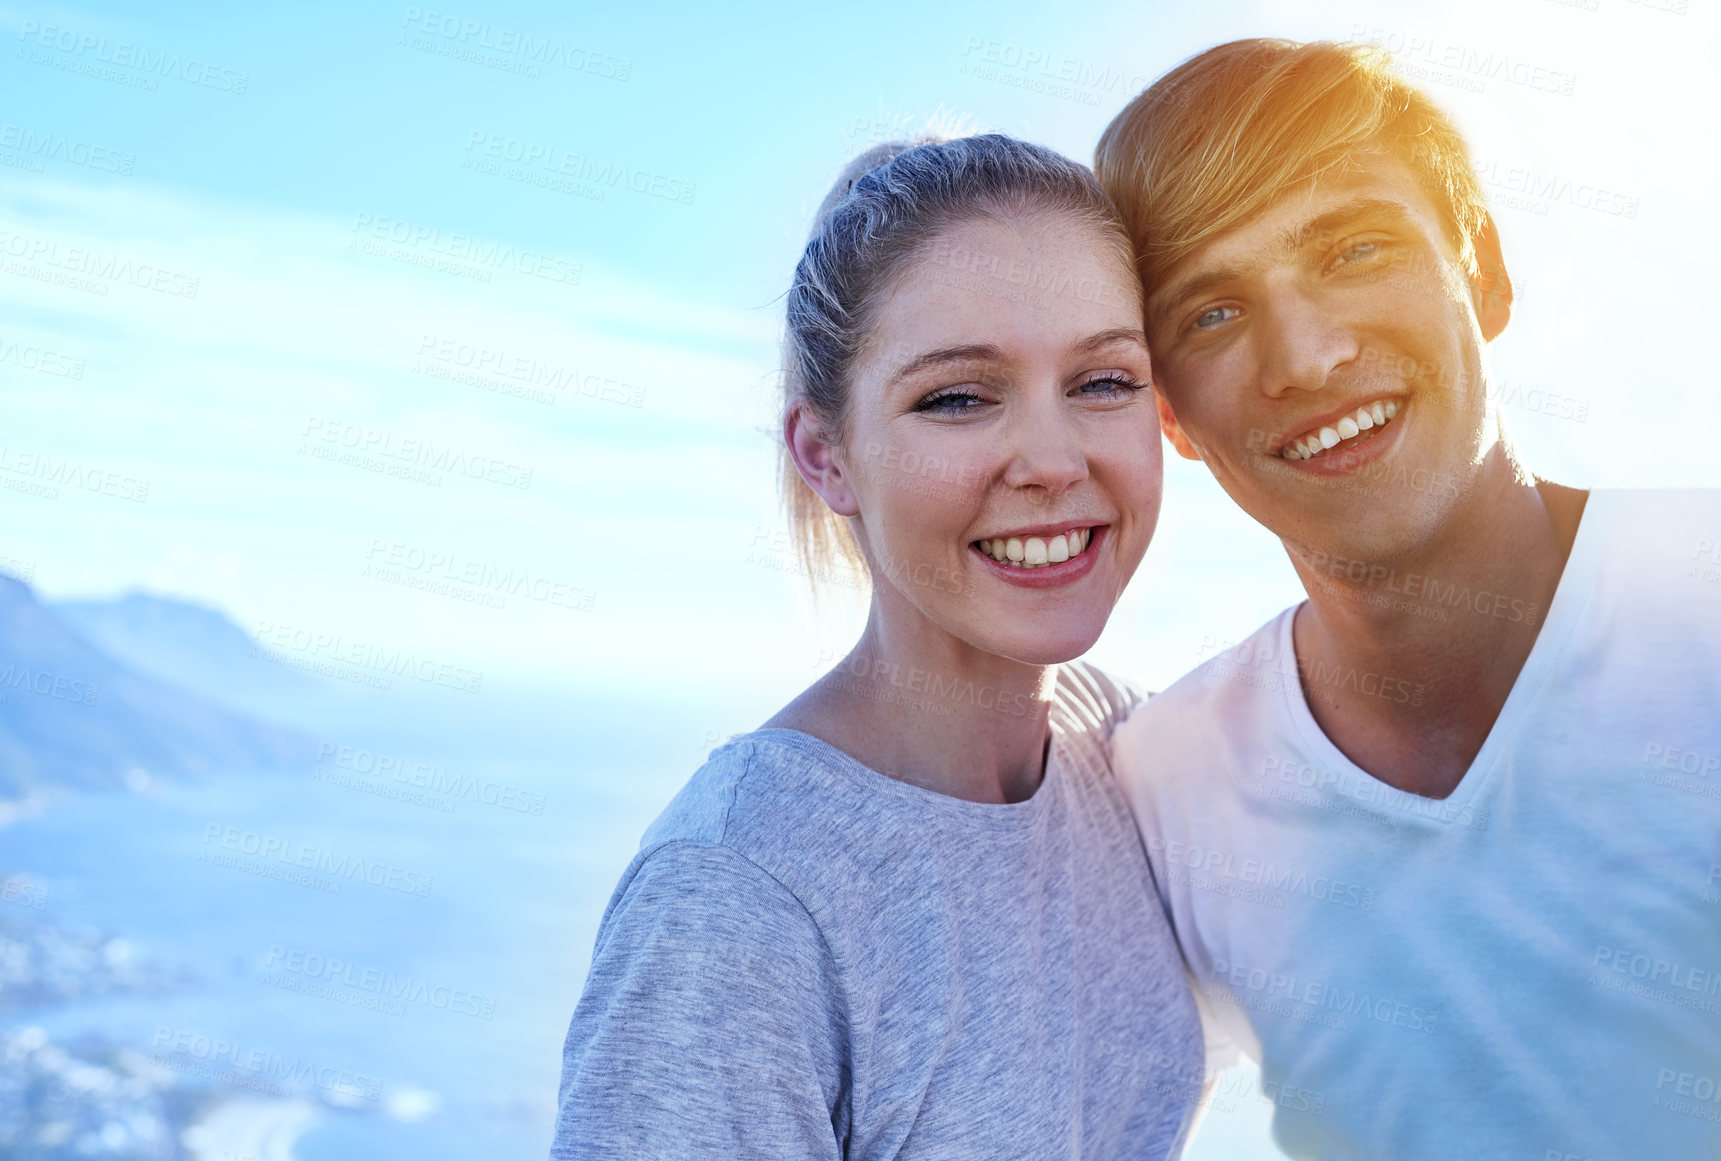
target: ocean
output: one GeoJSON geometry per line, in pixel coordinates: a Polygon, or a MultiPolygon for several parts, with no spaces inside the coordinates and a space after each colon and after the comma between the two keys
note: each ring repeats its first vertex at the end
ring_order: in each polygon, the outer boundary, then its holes
{"type": "Polygon", "coordinates": [[[148,982],[141,988],[4,1012],[2,1029],[42,1028],[54,1044],[94,1039],[143,1054],[156,1066],[239,1095],[311,1100],[318,1113],[293,1149],[300,1161],[378,1158],[543,1157],[549,1142],[563,1038],[604,906],[644,827],[693,766],[646,779],[606,766],[460,768],[405,756],[391,768],[357,748],[294,772],[216,776],[185,784],[135,778],[136,790],[66,797],[3,830],[0,875],[25,875],[37,894],[26,916],[35,923],[89,934],[148,982]]]}
{"type": "MultiPolygon", "coordinates": [[[[490,723],[438,720],[371,730],[372,746],[326,743],[304,768],[168,782],[138,774],[129,790],[66,796],[0,830],[0,876],[22,876],[30,905],[0,913],[76,935],[101,963],[49,965],[78,996],[0,1012],[0,1033],[15,1039],[36,1028],[50,1045],[100,1044],[166,1086],[205,1095],[183,1155],[196,1161],[370,1161],[380,1157],[542,1159],[551,1139],[562,1042],[604,908],[644,829],[718,739],[718,733],[611,706],[589,719],[615,725],[598,735],[566,724],[535,739],[490,723]]],[[[1266,1133],[1270,1104],[1221,1092],[1187,1157],[1275,1158],[1266,1133]]],[[[131,1157],[127,1142],[100,1115],[86,1128],[80,1152],[131,1157]]],[[[747,722],[741,712],[713,707],[676,722],[747,722]]],[[[1228,1093],[1252,1094],[1250,1081],[1231,1076],[1228,1093]]]]}

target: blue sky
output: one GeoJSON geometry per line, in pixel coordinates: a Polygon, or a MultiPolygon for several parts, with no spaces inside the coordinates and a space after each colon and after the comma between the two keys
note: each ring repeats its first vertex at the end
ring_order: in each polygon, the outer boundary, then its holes
{"type": "MultiPolygon", "coordinates": [[[[138,586],[219,604],[245,626],[374,640],[484,671],[492,684],[722,694],[740,730],[791,695],[851,640],[859,610],[837,598],[814,610],[783,549],[770,446],[779,297],[816,204],[842,162],[872,142],[925,128],[999,129],[1050,143],[1081,159],[1136,86],[1201,47],[1240,35],[1359,37],[1384,42],[1457,115],[1484,166],[1522,302],[1493,359],[1509,419],[1539,469],[1577,485],[1721,484],[1715,437],[1721,406],[1705,341],[1717,312],[1716,164],[1703,127],[1716,81],[1714,13],[1622,0],[1498,0],[1471,4],[1092,5],[1074,14],[1028,4],[657,8],[374,4],[264,9],[44,5],[0,8],[0,392],[5,400],[1,557],[51,595],[102,595],[138,586]],[[533,586],[494,609],[463,579],[512,571],[533,586]],[[548,383],[541,402],[483,368],[523,360],[548,383]],[[340,462],[346,440],[372,448],[367,467],[340,462]],[[1531,405],[1552,395],[1574,402],[1563,414],[1531,405]]],[[[1218,641],[1241,636],[1297,594],[1274,542],[1231,508],[1199,468],[1171,460],[1161,536],[1095,657],[1153,685],[1169,681],[1218,641]]]]}

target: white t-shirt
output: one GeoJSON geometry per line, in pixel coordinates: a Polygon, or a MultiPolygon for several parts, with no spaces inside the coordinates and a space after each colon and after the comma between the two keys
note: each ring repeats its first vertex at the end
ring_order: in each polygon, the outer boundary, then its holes
{"type": "MultiPolygon", "coordinates": [[[[1474,764],[1444,801],[1398,792],[1349,761],[1320,730],[1305,701],[1292,650],[1292,609],[1146,704],[1115,734],[1115,759],[1202,1005],[1214,1067],[1231,1063],[1238,1047],[1260,1062],[1278,1144],[1294,1158],[1456,1161],[1667,1161],[1721,1157],[1721,492],[1592,492],[1569,561],[1530,655],[1474,764]]],[[[1535,608],[1408,576],[1384,584],[1434,614],[1528,620],[1535,608]]],[[[1345,682],[1390,699],[1422,698],[1422,689],[1394,674],[1321,673],[1310,683],[1345,682]]]]}

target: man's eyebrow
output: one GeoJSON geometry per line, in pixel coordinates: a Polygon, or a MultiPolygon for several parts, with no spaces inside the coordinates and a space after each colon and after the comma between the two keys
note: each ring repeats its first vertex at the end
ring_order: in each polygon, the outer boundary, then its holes
{"type": "Polygon", "coordinates": [[[988,344],[968,344],[929,351],[916,356],[899,367],[892,376],[892,380],[899,380],[933,367],[948,363],[975,360],[995,360],[1002,357],[1002,352],[998,347],[988,344]]]}
{"type": "Polygon", "coordinates": [[[1300,249],[1312,240],[1336,233],[1364,218],[1377,217],[1404,220],[1411,216],[1411,208],[1399,200],[1379,197],[1363,196],[1335,207],[1322,214],[1287,231],[1280,241],[1281,252],[1287,254],[1300,249]]]}
{"type": "MultiPolygon", "coordinates": [[[[1376,217],[1404,220],[1411,216],[1410,207],[1396,199],[1362,196],[1335,207],[1286,231],[1276,244],[1272,258],[1278,259],[1302,249],[1310,240],[1335,233],[1365,218],[1376,217]]],[[[1244,270],[1230,264],[1194,274],[1150,296],[1149,313],[1167,310],[1241,276],[1244,270]]]]}
{"type": "Polygon", "coordinates": [[[1232,266],[1222,266],[1187,277],[1152,296],[1149,305],[1149,314],[1173,308],[1190,299],[1203,294],[1216,286],[1232,281],[1240,276],[1240,270],[1232,266]]]}

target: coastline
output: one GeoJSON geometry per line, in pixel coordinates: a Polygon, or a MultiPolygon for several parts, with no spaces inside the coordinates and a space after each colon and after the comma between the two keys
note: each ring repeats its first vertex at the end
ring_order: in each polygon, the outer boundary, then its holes
{"type": "Polygon", "coordinates": [[[197,1122],[183,1132],[182,1141],[195,1161],[294,1161],[293,1148],[298,1139],[318,1118],[318,1109],[312,1102],[302,1099],[268,1099],[252,1097],[239,1097],[218,1102],[197,1122]]]}

